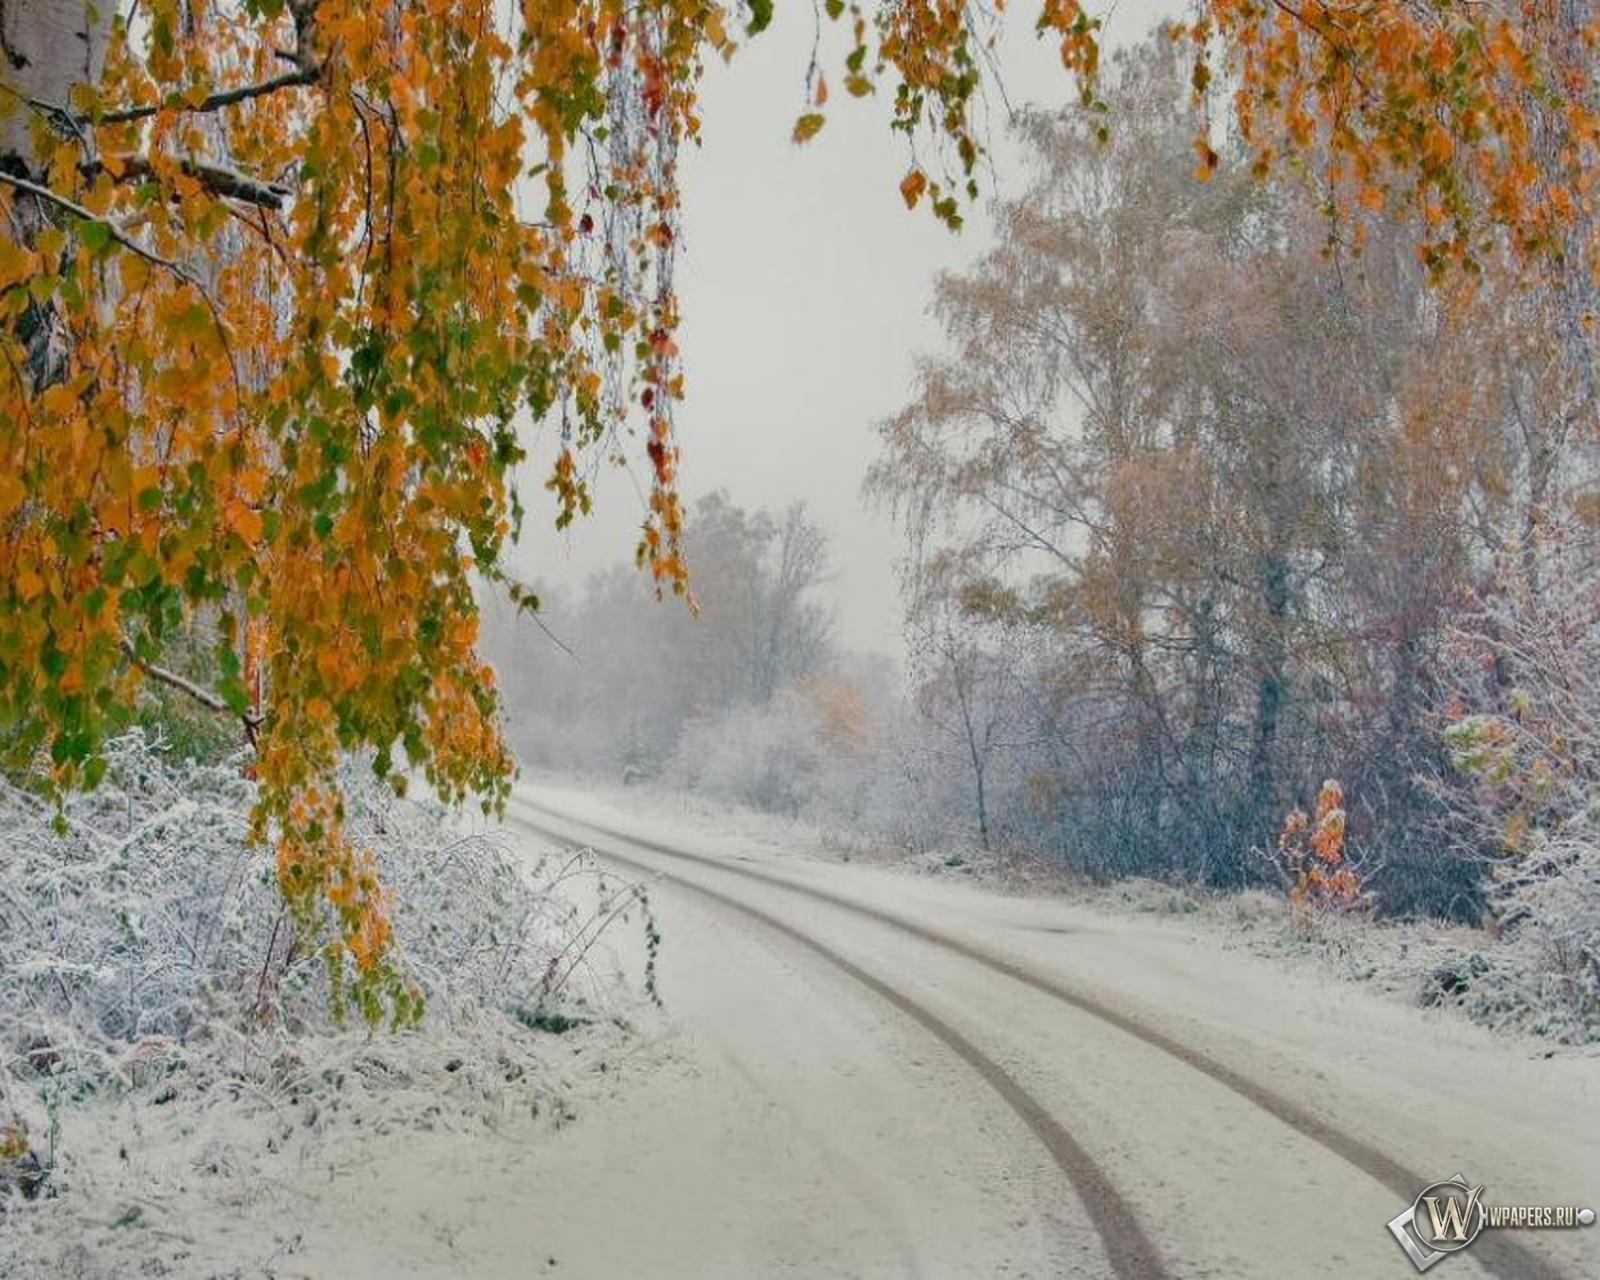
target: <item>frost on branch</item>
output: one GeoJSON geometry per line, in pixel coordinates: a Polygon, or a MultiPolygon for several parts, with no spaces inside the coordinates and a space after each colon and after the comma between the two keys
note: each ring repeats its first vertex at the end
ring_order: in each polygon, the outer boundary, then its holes
{"type": "Polygon", "coordinates": [[[1458,840],[1491,862],[1491,903],[1496,931],[1532,956],[1525,978],[1530,1002],[1548,1011],[1549,1032],[1581,1038],[1600,1036],[1600,550],[1593,530],[1577,518],[1549,521],[1502,558],[1491,586],[1452,637],[1451,657],[1459,690],[1443,733],[1454,771],[1434,787],[1450,814],[1458,840]]]}

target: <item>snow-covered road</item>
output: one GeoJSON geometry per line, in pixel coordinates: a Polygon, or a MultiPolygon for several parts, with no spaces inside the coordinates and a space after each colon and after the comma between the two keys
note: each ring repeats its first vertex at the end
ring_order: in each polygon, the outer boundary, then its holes
{"type": "MultiPolygon", "coordinates": [[[[1057,897],[1017,897],[899,872],[808,857],[802,851],[621,810],[592,795],[545,785],[520,790],[511,821],[531,835],[591,846],[622,869],[648,879],[664,935],[661,984],[683,1035],[682,1055],[537,1157],[561,1183],[564,1213],[544,1218],[538,1238],[565,1276],[849,1276],[1400,1277],[1416,1273],[1384,1225],[1429,1183],[1463,1172],[1490,1204],[1593,1204],[1600,1195],[1600,1070],[1594,1056],[1555,1055],[1381,999],[1362,990],[1203,943],[1164,922],[1111,917],[1057,897]]],[[[1600,1229],[1487,1232],[1441,1274],[1512,1279],[1600,1274],[1600,1229]]]]}

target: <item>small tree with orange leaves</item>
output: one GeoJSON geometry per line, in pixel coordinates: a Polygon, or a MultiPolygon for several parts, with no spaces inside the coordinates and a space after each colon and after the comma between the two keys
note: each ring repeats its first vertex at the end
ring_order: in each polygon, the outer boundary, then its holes
{"type": "Polygon", "coordinates": [[[1317,799],[1314,819],[1298,808],[1286,817],[1276,847],[1275,862],[1290,880],[1289,898],[1297,918],[1308,921],[1315,912],[1360,910],[1368,904],[1362,878],[1347,856],[1347,816],[1342,785],[1331,778],[1323,783],[1317,799]]]}

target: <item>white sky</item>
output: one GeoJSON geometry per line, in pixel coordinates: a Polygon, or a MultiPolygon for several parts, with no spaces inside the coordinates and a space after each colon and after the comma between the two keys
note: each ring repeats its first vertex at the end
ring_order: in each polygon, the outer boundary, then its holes
{"type": "MultiPolygon", "coordinates": [[[[740,505],[780,508],[801,499],[831,537],[835,574],[827,589],[842,644],[899,655],[902,649],[900,604],[893,566],[902,546],[898,529],[861,502],[860,482],[876,451],[874,424],[897,409],[908,395],[915,356],[939,348],[940,329],[926,313],[936,272],[964,267],[990,243],[984,209],[968,209],[966,228],[953,236],[922,209],[908,213],[896,188],[911,159],[905,138],[888,130],[885,103],[852,100],[833,82],[826,128],[804,148],[788,142],[794,119],[801,111],[813,30],[810,9],[780,4],[772,28],[708,72],[703,94],[704,146],[682,159],[685,232],[677,265],[688,398],[677,416],[685,455],[681,478],[692,522],[694,497],[724,487],[740,505]]],[[[560,586],[577,585],[592,571],[630,558],[642,512],[630,476],[607,468],[596,485],[596,514],[561,536],[550,531],[548,496],[530,482],[523,497],[531,511],[515,561],[521,574],[560,586]]],[[[1064,103],[1074,91],[1052,48],[1032,38],[1030,16],[1018,5],[1000,55],[1011,102],[1064,103]]],[[[1026,177],[1006,138],[1003,107],[996,100],[991,115],[995,172],[986,176],[984,197],[1016,191],[1026,177]]],[[[1180,11],[1174,0],[1125,0],[1106,22],[1111,44],[1139,38],[1158,17],[1180,11]]],[[[824,51],[843,34],[824,21],[824,51]]],[[[837,69],[842,51],[823,63],[837,69]]]]}

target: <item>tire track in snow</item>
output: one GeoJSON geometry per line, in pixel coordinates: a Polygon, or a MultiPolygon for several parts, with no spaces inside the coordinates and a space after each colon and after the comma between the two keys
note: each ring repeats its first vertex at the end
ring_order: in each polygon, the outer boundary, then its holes
{"type": "MultiPolygon", "coordinates": [[[[605,848],[602,856],[639,874],[665,879],[676,886],[747,916],[819,956],[920,1025],[973,1069],[1006,1103],[1043,1144],[1072,1187],[1099,1236],[1114,1274],[1126,1280],[1174,1280],[1131,1208],[1100,1167],[1061,1124],[1015,1078],[956,1029],[916,1001],[825,944],[783,920],[743,901],[605,848]]],[[[574,847],[580,842],[531,819],[513,816],[514,821],[537,834],[574,847]]],[[[617,833],[603,833],[658,853],[668,853],[617,833]]],[[[514,801],[563,820],[569,819],[525,801],[514,801]]]]}
{"type": "MultiPolygon", "coordinates": [[[[923,924],[828,891],[717,858],[704,856],[565,814],[518,795],[511,804],[668,858],[686,861],[801,895],[877,922],[947,950],[1059,1000],[1202,1073],[1380,1183],[1398,1197],[1397,1211],[1437,1178],[1422,1176],[1364,1140],[1344,1131],[1295,1102],[1200,1050],[1098,997],[1033,970],[1020,963],[923,924]]],[[[1506,1235],[1483,1232],[1473,1246],[1472,1259],[1499,1280],[1564,1280],[1564,1273],[1531,1249],[1506,1235]]],[[[778,920],[771,923],[843,965],[850,964],[778,920]]],[[[675,878],[674,882],[713,896],[714,892],[675,878]]],[[[1164,1271],[1136,1271],[1122,1274],[1160,1276],[1164,1271]]],[[[762,914],[731,899],[725,899],[742,910],[762,914]]],[[[548,835],[559,834],[535,827],[548,835]]]]}

